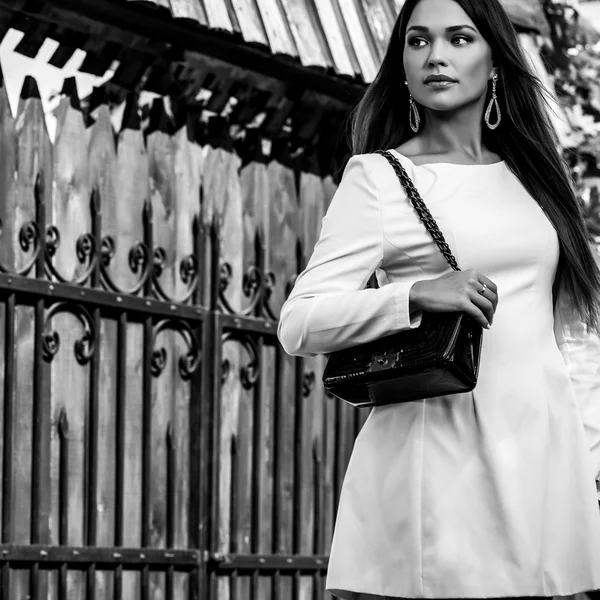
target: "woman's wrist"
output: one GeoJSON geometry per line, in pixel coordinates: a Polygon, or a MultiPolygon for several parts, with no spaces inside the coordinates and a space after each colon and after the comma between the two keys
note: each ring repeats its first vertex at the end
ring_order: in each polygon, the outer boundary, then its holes
{"type": "Polygon", "coordinates": [[[411,314],[414,312],[420,311],[422,308],[422,304],[421,302],[423,281],[418,281],[414,283],[409,292],[409,310],[411,314]]]}

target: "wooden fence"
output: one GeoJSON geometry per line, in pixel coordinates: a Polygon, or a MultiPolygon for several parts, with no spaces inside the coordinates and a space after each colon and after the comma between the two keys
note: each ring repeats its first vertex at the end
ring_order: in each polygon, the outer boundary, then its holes
{"type": "Polygon", "coordinates": [[[161,98],[154,102],[148,118],[142,121],[136,97],[129,98],[119,132],[113,131],[108,106],[100,102],[92,114],[83,114],[73,80],[66,81],[57,115],[56,141],[49,140],[36,81],[26,78],[16,117],[11,113],[4,87],[0,89],[0,189],[2,195],[0,251],[0,423],[1,489],[0,599],[43,599],[324,599],[324,577],[339,489],[352,444],[365,416],[325,396],[320,385],[323,359],[300,360],[285,356],[275,337],[278,313],[296,273],[313,248],[324,210],[335,189],[332,176],[320,176],[314,152],[297,161],[282,140],[275,140],[268,156],[261,139],[250,131],[243,142],[234,143],[221,117],[200,128],[197,114],[169,115],[161,98]]]}

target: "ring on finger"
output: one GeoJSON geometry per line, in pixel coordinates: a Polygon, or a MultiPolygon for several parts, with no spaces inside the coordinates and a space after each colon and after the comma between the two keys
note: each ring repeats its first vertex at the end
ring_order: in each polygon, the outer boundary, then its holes
{"type": "Polygon", "coordinates": [[[486,284],[482,284],[482,288],[479,290],[479,294],[484,295],[485,295],[485,293],[488,288],[486,284]]]}

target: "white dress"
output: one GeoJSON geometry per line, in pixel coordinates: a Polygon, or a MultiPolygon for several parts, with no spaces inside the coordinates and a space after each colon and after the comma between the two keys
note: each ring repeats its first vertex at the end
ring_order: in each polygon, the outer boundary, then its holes
{"type": "MultiPolygon", "coordinates": [[[[479,380],[475,392],[377,408],[371,412],[355,443],[342,491],[328,570],[327,588],[342,598],[400,597],[407,598],[475,598],[567,595],[600,588],[600,518],[595,481],[600,472],[600,345],[597,337],[588,336],[562,300],[554,314],[551,292],[558,256],[558,240],[551,223],[504,162],[487,165],[413,164],[407,157],[397,154],[432,212],[462,269],[476,268],[498,285],[499,302],[492,328],[484,334],[479,380]]],[[[409,290],[416,281],[440,276],[451,270],[422,225],[387,161],[377,154],[353,156],[324,220],[320,238],[306,270],[300,275],[282,311],[278,337],[287,352],[302,356],[326,353],[419,325],[420,313],[409,315],[409,290]],[[381,289],[363,289],[376,268],[381,289]]]]}

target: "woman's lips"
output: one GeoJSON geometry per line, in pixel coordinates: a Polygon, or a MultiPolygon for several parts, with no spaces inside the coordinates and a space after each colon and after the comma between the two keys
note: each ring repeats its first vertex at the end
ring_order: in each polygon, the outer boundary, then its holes
{"type": "Polygon", "coordinates": [[[437,89],[441,89],[449,87],[455,84],[457,82],[453,81],[437,81],[433,80],[425,84],[429,87],[437,89]]]}

